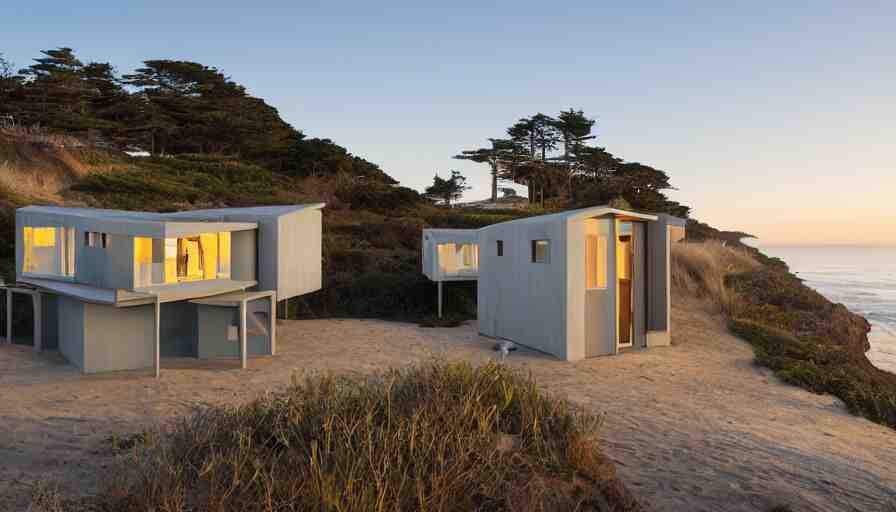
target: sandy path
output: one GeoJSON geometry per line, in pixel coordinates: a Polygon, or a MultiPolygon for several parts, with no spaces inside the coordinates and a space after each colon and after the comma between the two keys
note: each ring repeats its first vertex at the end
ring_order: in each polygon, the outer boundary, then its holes
{"type": "MultiPolygon", "coordinates": [[[[676,308],[673,320],[675,346],[568,364],[529,351],[514,352],[509,363],[529,369],[546,388],[598,412],[606,412],[604,437],[607,450],[635,494],[658,510],[765,510],[774,504],[789,503],[797,510],[880,510],[896,500],[896,432],[848,414],[839,401],[781,384],[766,371],[752,367],[750,347],[726,333],[720,321],[692,306],[676,308]]],[[[360,320],[285,321],[278,330],[278,357],[251,359],[249,371],[239,371],[232,360],[203,364],[193,360],[163,360],[163,377],[157,381],[141,371],[83,377],[54,354],[34,355],[28,348],[0,345],[0,510],[22,509],[28,483],[40,479],[59,481],[66,492],[91,492],[97,488],[96,470],[113,462],[105,440],[111,434],[125,435],[151,427],[206,403],[234,403],[286,384],[296,371],[364,372],[409,363],[437,354],[480,362],[493,357],[490,340],[479,337],[472,326],[449,329],[422,329],[414,325],[360,320]]]]}

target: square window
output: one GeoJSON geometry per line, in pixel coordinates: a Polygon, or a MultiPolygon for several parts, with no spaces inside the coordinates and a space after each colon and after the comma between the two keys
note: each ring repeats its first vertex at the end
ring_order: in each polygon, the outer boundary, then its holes
{"type": "Polygon", "coordinates": [[[503,240],[497,240],[496,244],[497,250],[497,256],[503,256],[504,254],[504,245],[503,240]]]}
{"type": "Polygon", "coordinates": [[[532,262],[546,264],[550,262],[550,240],[533,240],[532,243],[531,250],[532,262]]]}

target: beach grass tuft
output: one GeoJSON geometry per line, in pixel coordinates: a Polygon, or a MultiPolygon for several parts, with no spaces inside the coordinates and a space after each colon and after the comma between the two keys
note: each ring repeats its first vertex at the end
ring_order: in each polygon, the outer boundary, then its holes
{"type": "Polygon", "coordinates": [[[587,414],[567,402],[545,394],[530,377],[494,362],[477,368],[469,364],[434,361],[370,376],[345,377],[315,376],[295,381],[286,392],[266,395],[244,406],[211,408],[183,420],[144,449],[135,451],[101,499],[107,510],[146,511],[214,510],[219,511],[327,510],[608,510],[633,511],[641,508],[617,478],[613,464],[601,451],[598,436],[601,418],[587,414]]]}

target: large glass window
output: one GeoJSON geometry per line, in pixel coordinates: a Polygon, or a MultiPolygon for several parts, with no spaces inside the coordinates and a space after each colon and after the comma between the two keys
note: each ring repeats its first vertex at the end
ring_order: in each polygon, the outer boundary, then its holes
{"type": "Polygon", "coordinates": [[[456,250],[457,266],[459,272],[472,271],[478,269],[478,245],[474,244],[458,244],[456,250]]]}
{"type": "Polygon", "coordinates": [[[181,282],[217,279],[230,279],[230,232],[223,233],[206,233],[191,237],[158,239],[134,237],[135,288],[153,284],[171,284],[181,282]]]}
{"type": "Polygon", "coordinates": [[[27,273],[49,275],[56,275],[69,277],[74,276],[75,268],[75,236],[74,228],[54,227],[23,227],[23,257],[22,272],[27,273]]]}
{"type": "Polygon", "coordinates": [[[447,275],[465,273],[463,274],[476,273],[478,270],[478,244],[464,244],[446,243],[437,245],[437,251],[439,267],[442,273],[447,275]]]}

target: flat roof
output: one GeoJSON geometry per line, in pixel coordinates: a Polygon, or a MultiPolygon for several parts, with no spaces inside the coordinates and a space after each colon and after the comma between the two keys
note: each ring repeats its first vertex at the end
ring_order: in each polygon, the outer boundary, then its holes
{"type": "Polygon", "coordinates": [[[258,228],[257,219],[274,218],[306,210],[318,210],[324,207],[324,203],[213,209],[165,213],[71,207],[45,206],[29,206],[17,209],[17,214],[33,217],[27,221],[35,225],[41,222],[51,223],[61,219],[71,219],[91,230],[111,233],[154,238],[172,238],[198,235],[203,233],[251,230],[258,228]]]}
{"type": "Polygon", "coordinates": [[[428,228],[423,230],[423,235],[428,237],[437,242],[478,242],[478,229],[442,229],[428,228]]]}

